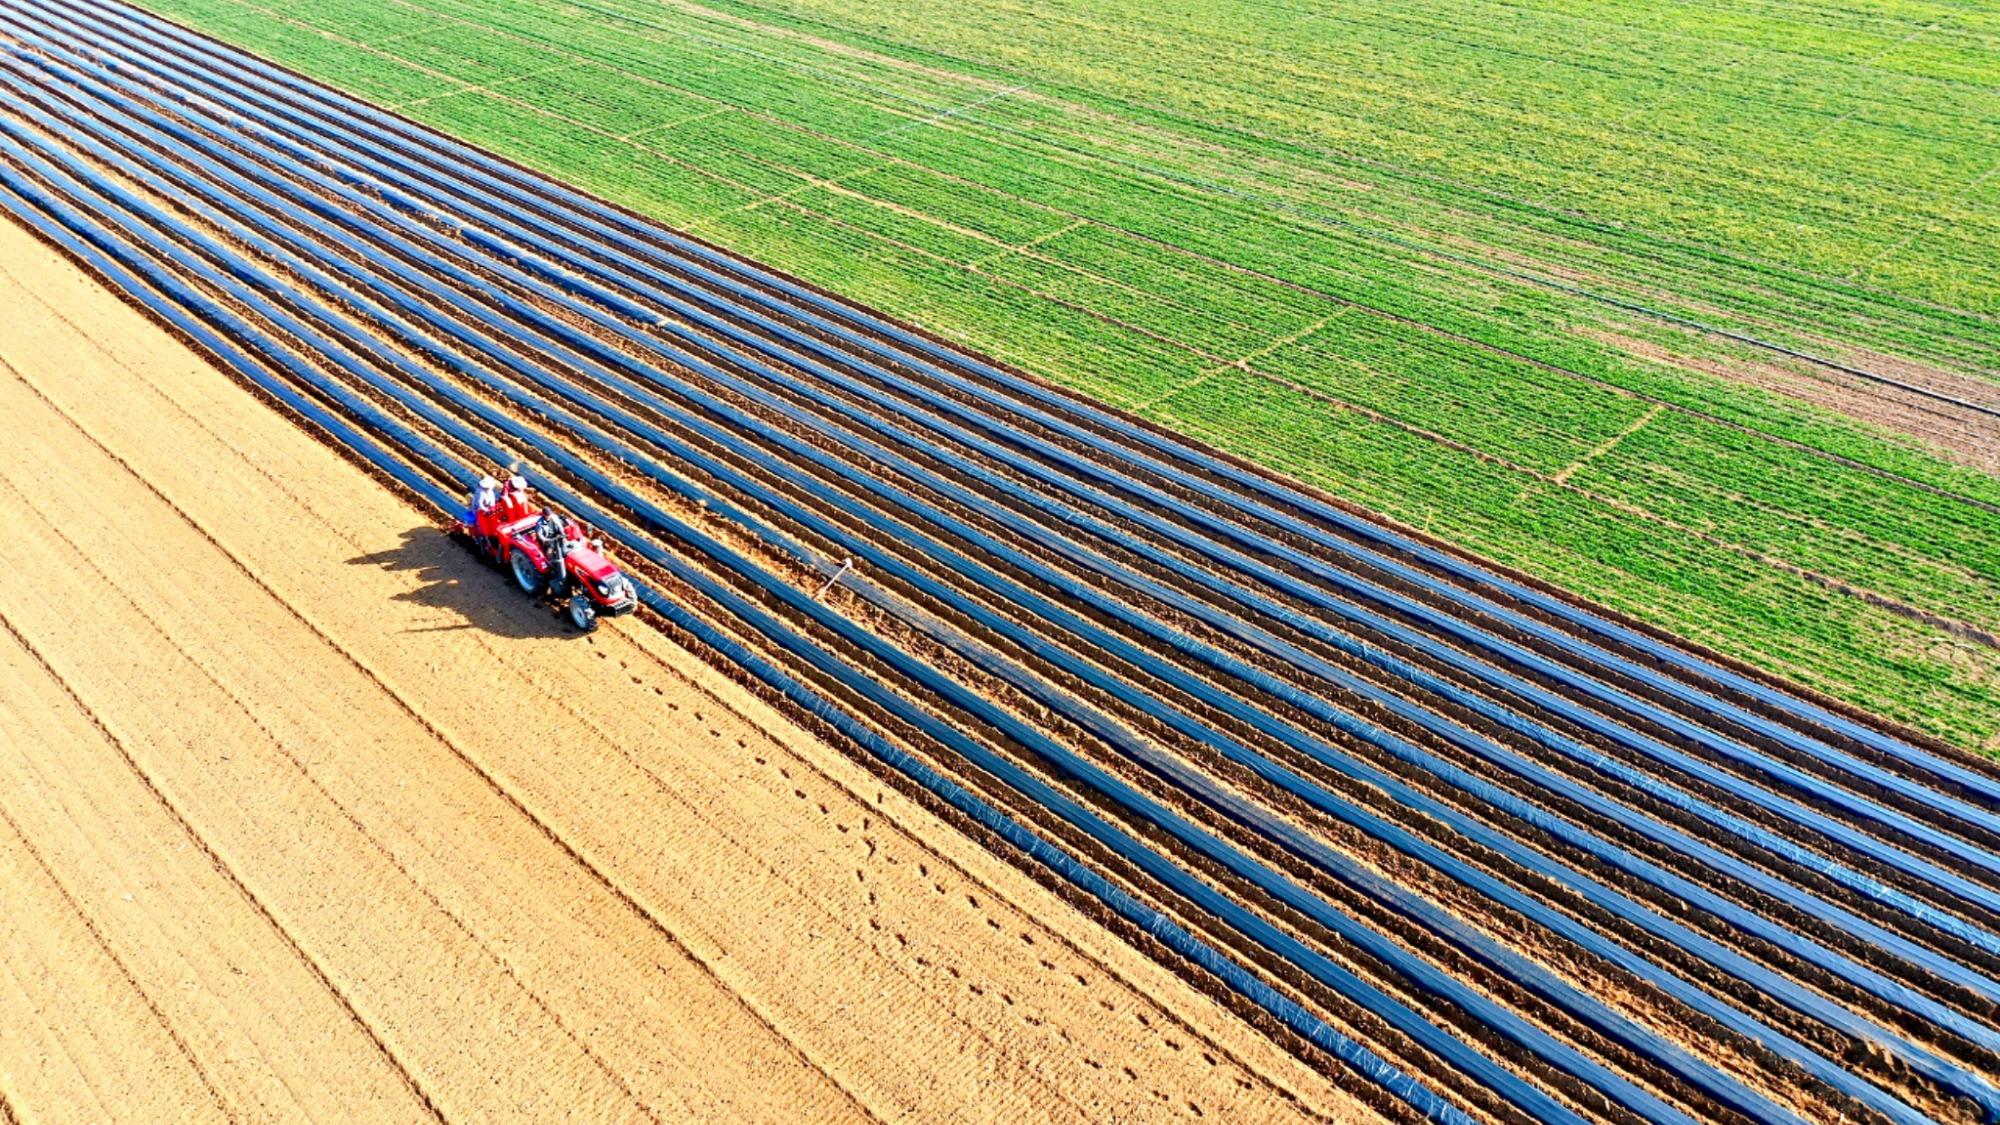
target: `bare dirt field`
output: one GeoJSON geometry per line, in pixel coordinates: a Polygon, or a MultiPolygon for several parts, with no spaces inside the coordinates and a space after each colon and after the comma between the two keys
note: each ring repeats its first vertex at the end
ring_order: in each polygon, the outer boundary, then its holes
{"type": "Polygon", "coordinates": [[[1357,1102],[1183,982],[635,620],[580,637],[523,601],[409,507],[18,229],[0,223],[0,503],[8,545],[0,588],[0,1118],[39,1120],[496,1117],[566,1113],[589,1119],[928,1117],[964,1119],[1365,1116],[1357,1102]]]}

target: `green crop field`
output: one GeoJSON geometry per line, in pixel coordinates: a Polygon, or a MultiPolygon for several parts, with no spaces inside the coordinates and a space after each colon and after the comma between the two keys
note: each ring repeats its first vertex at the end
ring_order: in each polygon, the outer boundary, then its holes
{"type": "Polygon", "coordinates": [[[1060,7],[998,2],[331,0],[279,8],[236,0],[144,0],[156,10],[1030,370],[1267,464],[1700,642],[1970,747],[2000,747],[2000,488],[1992,418],[1958,417],[1955,442],[1873,408],[1800,352],[2000,403],[2000,9],[1894,0],[1824,4],[1647,0],[1395,0],[1389,3],[1084,0],[1060,7]]]}

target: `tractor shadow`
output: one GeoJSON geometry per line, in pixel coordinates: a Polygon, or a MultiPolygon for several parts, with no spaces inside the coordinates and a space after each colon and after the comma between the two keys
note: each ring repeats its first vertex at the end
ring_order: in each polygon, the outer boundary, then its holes
{"type": "Polygon", "coordinates": [[[394,596],[395,600],[441,611],[454,619],[443,623],[404,630],[417,633],[475,628],[497,636],[522,639],[579,636],[560,615],[524,597],[504,572],[483,562],[467,544],[435,527],[426,525],[407,529],[398,547],[347,559],[348,565],[377,567],[387,572],[412,574],[421,585],[414,589],[394,596]]]}

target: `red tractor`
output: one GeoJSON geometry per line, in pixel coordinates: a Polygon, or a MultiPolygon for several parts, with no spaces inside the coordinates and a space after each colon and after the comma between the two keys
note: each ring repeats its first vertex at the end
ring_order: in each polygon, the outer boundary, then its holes
{"type": "Polygon", "coordinates": [[[460,524],[483,557],[509,570],[522,592],[563,602],[571,622],[582,632],[594,630],[599,617],[628,615],[639,605],[633,582],[605,557],[601,542],[591,538],[577,522],[549,508],[534,505],[524,478],[514,475],[503,489],[492,477],[482,480],[460,524]]]}

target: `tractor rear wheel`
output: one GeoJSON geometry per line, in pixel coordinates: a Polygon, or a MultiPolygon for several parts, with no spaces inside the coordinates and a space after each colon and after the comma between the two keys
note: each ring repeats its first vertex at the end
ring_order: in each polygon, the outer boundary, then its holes
{"type": "Polygon", "coordinates": [[[571,621],[580,632],[591,633],[597,626],[598,614],[595,606],[586,595],[579,592],[572,595],[568,602],[568,614],[571,621]]]}
{"type": "Polygon", "coordinates": [[[517,552],[512,555],[510,563],[512,573],[517,585],[525,594],[536,595],[542,592],[545,586],[545,576],[524,553],[517,552]]]}

